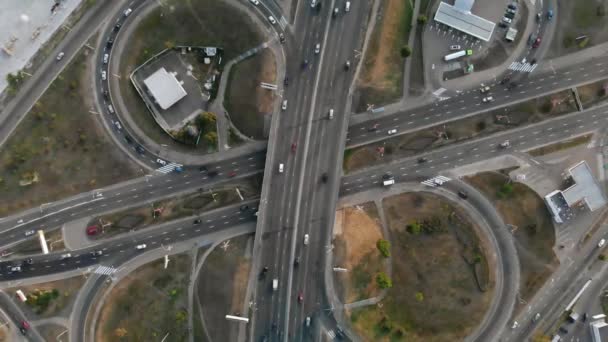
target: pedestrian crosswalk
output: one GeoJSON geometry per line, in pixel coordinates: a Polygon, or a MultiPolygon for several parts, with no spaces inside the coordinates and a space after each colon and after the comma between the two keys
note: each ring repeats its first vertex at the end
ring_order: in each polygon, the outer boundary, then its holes
{"type": "Polygon", "coordinates": [[[94,271],[94,273],[102,275],[110,275],[116,272],[116,269],[112,267],[105,266],[99,265],[94,271]]]}
{"type": "Polygon", "coordinates": [[[330,339],[333,340],[335,337],[336,336],[333,330],[329,330],[328,332],[327,330],[327,334],[330,339]]]}
{"type": "Polygon", "coordinates": [[[440,186],[444,183],[450,181],[451,179],[447,177],[443,176],[437,176],[430,179],[421,182],[421,184],[433,187],[440,186]]]}
{"type": "Polygon", "coordinates": [[[166,174],[172,172],[178,167],[182,167],[184,165],[180,164],[174,163],[170,163],[160,168],[156,169],[156,171],[161,173],[166,174]]]}
{"type": "Polygon", "coordinates": [[[526,72],[530,73],[539,65],[537,64],[523,63],[517,62],[512,62],[508,69],[516,71],[526,72]]]}
{"type": "Polygon", "coordinates": [[[279,25],[280,24],[282,30],[285,30],[285,28],[288,24],[288,23],[285,17],[283,16],[282,15],[279,21],[279,25]]]}

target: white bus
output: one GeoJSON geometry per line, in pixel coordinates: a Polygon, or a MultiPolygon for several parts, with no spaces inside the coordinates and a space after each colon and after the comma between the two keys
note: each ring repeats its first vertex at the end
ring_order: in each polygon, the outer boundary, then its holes
{"type": "Polygon", "coordinates": [[[472,50],[462,50],[449,54],[444,57],[445,62],[457,59],[461,57],[466,56],[472,55],[472,50]]]}

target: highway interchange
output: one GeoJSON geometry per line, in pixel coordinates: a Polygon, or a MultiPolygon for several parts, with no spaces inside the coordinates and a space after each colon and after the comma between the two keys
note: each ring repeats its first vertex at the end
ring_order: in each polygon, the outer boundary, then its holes
{"type": "MultiPolygon", "coordinates": [[[[317,13],[304,0],[298,3],[298,29],[286,44],[287,74],[292,81],[282,94],[288,101],[288,115],[280,115],[274,120],[267,155],[264,151],[205,165],[207,169],[216,171],[217,175],[211,177],[197,165],[187,166],[184,172],[165,175],[151,175],[42,206],[17,215],[0,219],[0,246],[9,246],[23,240],[25,231],[36,229],[54,229],[69,221],[151,201],[193,191],[206,191],[235,177],[240,178],[265,171],[265,175],[256,235],[256,262],[254,298],[255,308],[249,338],[256,341],[263,336],[270,336],[272,340],[308,340],[311,336],[304,331],[302,323],[307,316],[319,317],[332,327],[336,322],[322,315],[328,304],[324,287],[323,271],[329,245],[337,196],[344,196],[378,187],[383,173],[393,173],[397,182],[420,181],[457,167],[563,140],[594,131],[608,123],[608,107],[598,107],[426,153],[427,162],[418,164],[417,156],[374,167],[342,177],[340,167],[344,145],[357,146],[384,139],[389,129],[397,129],[400,134],[508,105],[553,92],[608,77],[608,57],[520,80],[517,88],[508,91],[504,85],[493,83],[491,92],[496,100],[489,105],[481,104],[478,89],[462,92],[445,101],[388,115],[349,127],[346,113],[350,112],[350,87],[354,70],[343,70],[346,59],[356,63],[354,51],[361,48],[364,23],[369,9],[365,3],[357,3],[348,14],[332,19],[330,13],[334,6],[343,6],[341,1],[334,1],[317,13]],[[256,281],[261,266],[272,270],[262,281],[256,281]],[[280,279],[279,291],[271,291],[271,281],[275,278],[280,279]],[[497,145],[506,140],[511,142],[511,149],[502,149],[497,145]],[[312,50],[318,42],[322,47],[318,56],[312,50]],[[285,172],[278,174],[278,163],[285,163],[285,172]],[[303,70],[300,63],[306,58],[310,64],[303,70]],[[337,113],[333,119],[328,119],[329,108],[337,113]],[[303,244],[305,234],[311,236],[308,245],[303,244]],[[298,303],[296,296],[303,293],[303,303],[298,303]],[[345,37],[344,32],[360,33],[345,37]],[[301,263],[294,267],[296,257],[301,263]]],[[[49,274],[101,264],[117,265],[140,253],[133,247],[144,242],[151,248],[159,248],[161,244],[190,239],[213,230],[219,230],[254,221],[257,217],[249,210],[244,212],[234,206],[203,214],[204,224],[197,226],[189,218],[102,242],[99,246],[71,252],[72,256],[63,260],[59,254],[33,257],[33,265],[25,266],[22,273],[6,273],[6,265],[21,261],[4,262],[0,266],[0,280],[10,280],[49,274]],[[89,253],[95,250],[103,250],[102,257],[95,257],[89,253]]],[[[63,67],[64,63],[41,66],[54,72],[37,81],[30,97],[18,98],[14,115],[0,121],[2,131],[14,127],[29,108],[27,103],[41,94],[63,67]]],[[[72,57],[91,32],[82,30],[76,37],[70,37],[61,48],[72,57]]],[[[100,8],[96,28],[111,12],[118,21],[125,7],[135,8],[145,1],[137,1],[118,9],[100,8]]],[[[155,167],[155,154],[147,150],[140,157],[132,145],[131,154],[150,167],[155,167]]],[[[499,333],[504,326],[488,328],[480,334],[479,341],[499,333]]],[[[264,8],[271,13],[280,13],[278,5],[270,1],[264,8]]],[[[581,252],[579,264],[587,264],[592,256],[581,252]]],[[[101,102],[106,84],[99,82],[97,92],[101,102]]],[[[105,118],[110,123],[121,119],[107,112],[105,118]]],[[[505,296],[504,302],[512,301],[512,296],[505,296]]],[[[110,130],[119,137],[125,133],[110,130]]]]}

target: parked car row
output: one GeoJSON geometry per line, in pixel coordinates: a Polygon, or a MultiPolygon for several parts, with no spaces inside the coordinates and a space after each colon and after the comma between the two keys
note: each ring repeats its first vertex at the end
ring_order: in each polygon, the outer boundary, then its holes
{"type": "Polygon", "coordinates": [[[504,16],[499,24],[500,27],[506,28],[510,26],[515,18],[515,16],[517,12],[517,5],[516,3],[512,3],[508,5],[507,6],[504,16]]]}

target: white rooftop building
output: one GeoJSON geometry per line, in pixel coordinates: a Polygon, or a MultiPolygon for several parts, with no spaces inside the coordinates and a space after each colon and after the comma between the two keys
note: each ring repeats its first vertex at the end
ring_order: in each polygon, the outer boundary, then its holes
{"type": "Polygon", "coordinates": [[[434,20],[486,42],[490,40],[495,27],[495,23],[475,15],[470,11],[474,3],[474,0],[456,0],[453,6],[445,2],[441,2],[435,15],[434,20]]]}
{"type": "Polygon", "coordinates": [[[160,107],[165,111],[188,94],[187,93],[180,82],[176,77],[174,73],[167,72],[163,66],[143,81],[149,92],[160,107]]]}

